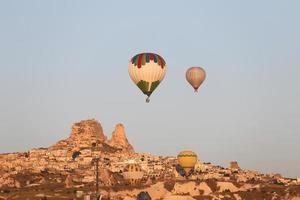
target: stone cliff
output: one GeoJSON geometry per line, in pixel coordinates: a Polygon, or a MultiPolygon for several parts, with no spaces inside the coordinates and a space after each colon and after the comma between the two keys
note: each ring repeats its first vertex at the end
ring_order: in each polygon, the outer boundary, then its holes
{"type": "Polygon", "coordinates": [[[97,120],[91,119],[89,120],[83,120],[77,123],[73,124],[71,131],[70,139],[78,141],[79,140],[86,139],[91,141],[95,140],[104,141],[106,140],[105,134],[104,136],[103,130],[101,125],[97,120]]]}
{"type": "Polygon", "coordinates": [[[99,151],[99,153],[110,153],[131,154],[135,152],[131,144],[129,143],[125,133],[124,126],[121,124],[117,124],[115,130],[112,135],[112,139],[107,141],[107,137],[104,135],[103,130],[101,125],[98,121],[93,119],[83,120],[77,123],[73,124],[69,138],[62,140],[58,142],[54,145],[48,149],[66,149],[71,152],[78,151],[85,149],[90,149],[95,151],[99,151]]]}
{"type": "MultiPolygon", "coordinates": [[[[4,186],[12,187],[16,186],[15,175],[18,174],[34,174],[41,178],[39,173],[50,172],[53,174],[59,174],[63,176],[67,176],[72,172],[73,179],[74,179],[80,182],[90,182],[94,180],[94,169],[95,163],[92,161],[97,157],[99,157],[99,168],[108,168],[112,160],[118,161],[121,158],[126,158],[134,155],[135,153],[126,136],[123,125],[118,124],[114,132],[111,140],[107,140],[100,123],[93,119],[89,119],[73,124],[70,135],[67,139],[61,140],[48,148],[38,148],[32,149],[27,152],[0,154],[0,188],[4,186]]],[[[30,184],[31,178],[28,183],[25,184],[21,181],[16,184],[21,184],[20,187],[30,184]]]]}
{"type": "Polygon", "coordinates": [[[108,141],[108,144],[112,146],[117,148],[122,149],[122,151],[134,153],[134,150],[131,144],[129,143],[125,133],[125,129],[123,125],[124,124],[117,124],[112,134],[112,138],[108,141]]]}

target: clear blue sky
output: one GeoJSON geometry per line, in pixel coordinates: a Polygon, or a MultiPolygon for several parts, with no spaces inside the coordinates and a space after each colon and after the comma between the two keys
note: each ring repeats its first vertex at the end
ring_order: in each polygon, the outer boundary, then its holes
{"type": "Polygon", "coordinates": [[[299,0],[281,1],[272,0],[260,1],[174,1],[29,1],[0,1],[0,137],[0,152],[24,151],[31,148],[50,145],[61,139],[68,137],[72,123],[83,119],[96,118],[101,122],[106,135],[110,136],[115,124],[120,122],[125,125],[128,138],[138,152],[149,152],[162,155],[176,155],[180,150],[188,148],[197,152],[201,160],[228,167],[230,160],[238,160],[242,168],[270,172],[279,172],[286,176],[295,177],[300,176],[300,54],[299,0]],[[146,104],[144,97],[128,76],[128,62],[133,55],[144,51],[157,53],[164,57],[168,66],[167,76],[152,96],[151,103],[146,104]],[[199,93],[195,94],[185,80],[185,70],[192,65],[201,65],[207,70],[207,78],[199,93]]]}

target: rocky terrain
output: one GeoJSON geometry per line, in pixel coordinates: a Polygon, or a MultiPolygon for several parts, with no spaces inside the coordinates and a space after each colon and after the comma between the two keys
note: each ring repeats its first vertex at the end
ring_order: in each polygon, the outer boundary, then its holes
{"type": "Polygon", "coordinates": [[[228,167],[216,166],[199,160],[195,167],[194,173],[188,178],[181,177],[173,167],[178,163],[175,156],[165,157],[142,153],[135,153],[134,149],[127,139],[124,126],[117,123],[110,140],[106,137],[99,122],[93,119],[79,122],[72,126],[69,138],[60,141],[50,147],[33,149],[27,152],[0,154],[0,199],[18,199],[22,200],[47,199],[87,199],[95,194],[96,164],[99,159],[99,164],[100,192],[103,199],[130,200],[137,199],[137,195],[142,191],[147,191],[152,199],[178,200],[227,199],[300,199],[300,179],[285,178],[278,174],[265,174],[240,168],[237,161],[231,161],[228,167]],[[128,163],[138,163],[144,172],[144,176],[139,184],[130,186],[122,176],[122,171],[128,163]]]}

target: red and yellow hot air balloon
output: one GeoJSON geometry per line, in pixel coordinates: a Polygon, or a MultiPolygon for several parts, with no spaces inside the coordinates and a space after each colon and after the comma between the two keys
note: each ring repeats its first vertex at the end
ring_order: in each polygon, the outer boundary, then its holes
{"type": "Polygon", "coordinates": [[[159,55],[154,53],[141,53],[136,55],[130,60],[129,65],[128,72],[129,70],[129,75],[132,80],[138,87],[147,97],[146,102],[150,102],[150,96],[160,83],[163,79],[166,73],[166,68],[167,68],[165,60],[159,55]]]}
{"type": "Polygon", "coordinates": [[[200,87],[203,82],[204,81],[206,77],[206,73],[204,69],[200,67],[190,67],[186,72],[186,79],[194,89],[195,92],[197,92],[199,87],[200,87]]]}

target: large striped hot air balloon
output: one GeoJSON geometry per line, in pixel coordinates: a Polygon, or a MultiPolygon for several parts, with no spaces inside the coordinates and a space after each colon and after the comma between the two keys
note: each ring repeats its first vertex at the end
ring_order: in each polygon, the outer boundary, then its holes
{"type": "Polygon", "coordinates": [[[165,75],[167,66],[164,60],[160,55],[153,53],[142,53],[136,55],[130,60],[128,69],[130,77],[133,81],[139,88],[147,97],[146,102],[150,101],[149,97],[157,87],[163,79],[165,75]]]}
{"type": "Polygon", "coordinates": [[[203,68],[199,67],[190,67],[186,72],[186,79],[194,89],[195,92],[199,91],[198,90],[198,89],[205,79],[206,77],[206,73],[203,68]]]}

